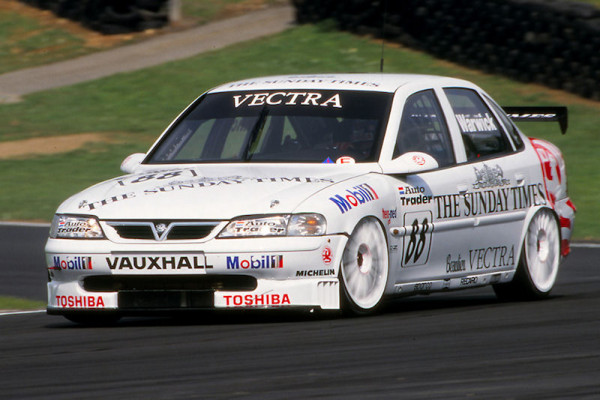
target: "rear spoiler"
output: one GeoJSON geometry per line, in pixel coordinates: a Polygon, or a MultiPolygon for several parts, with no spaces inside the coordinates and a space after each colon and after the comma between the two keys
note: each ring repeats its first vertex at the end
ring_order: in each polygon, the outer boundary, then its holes
{"type": "Polygon", "coordinates": [[[568,114],[567,107],[559,106],[552,107],[536,106],[527,106],[523,107],[503,107],[504,110],[513,121],[527,121],[550,122],[559,122],[560,127],[562,134],[565,134],[568,126],[568,114]]]}

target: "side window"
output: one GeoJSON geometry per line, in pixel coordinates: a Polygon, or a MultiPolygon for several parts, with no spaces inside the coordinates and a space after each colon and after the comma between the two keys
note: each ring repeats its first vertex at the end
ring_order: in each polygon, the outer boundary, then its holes
{"type": "Polygon", "coordinates": [[[393,156],[395,158],[407,152],[414,151],[418,151],[426,153],[435,158],[441,168],[455,163],[453,150],[447,126],[440,106],[433,90],[426,90],[413,94],[408,98],[404,107],[399,130],[393,156]]]}
{"type": "Polygon", "coordinates": [[[511,138],[517,150],[521,150],[525,147],[522,139],[514,123],[498,105],[492,100],[488,97],[487,97],[489,104],[491,104],[507,130],[507,132],[511,138]]]}
{"type": "Polygon", "coordinates": [[[468,89],[448,88],[444,90],[446,93],[461,131],[468,161],[472,161],[481,158],[491,157],[511,150],[510,145],[498,122],[483,101],[475,91],[468,89]]]}

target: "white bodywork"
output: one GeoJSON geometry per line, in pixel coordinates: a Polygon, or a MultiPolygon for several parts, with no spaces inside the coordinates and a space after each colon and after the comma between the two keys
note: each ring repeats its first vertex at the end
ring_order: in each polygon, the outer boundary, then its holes
{"type": "Polygon", "coordinates": [[[95,216],[99,220],[106,239],[48,239],[45,255],[50,277],[48,285],[48,311],[59,314],[76,310],[119,310],[119,292],[86,290],[83,279],[95,276],[250,276],[256,279],[256,287],[249,290],[214,289],[212,308],[263,308],[296,307],[340,309],[340,263],[348,238],[361,218],[376,217],[385,233],[389,258],[389,272],[385,294],[429,293],[436,290],[465,288],[510,281],[515,272],[528,222],[539,208],[553,209],[562,224],[563,255],[567,255],[574,210],[567,196],[564,163],[558,149],[544,141],[523,138],[525,149],[475,162],[468,162],[458,123],[442,88],[468,88],[484,95],[479,87],[461,80],[431,76],[374,74],[267,77],[232,83],[215,88],[210,93],[234,91],[345,90],[389,92],[394,95],[378,162],[344,164],[286,163],[177,164],[149,165],[130,160],[126,167],[134,173],[103,182],[69,198],[57,209],[57,214],[95,216]],[[446,117],[456,164],[438,169],[436,161],[419,152],[392,159],[406,97],[416,92],[432,88],[446,117]],[[305,237],[216,238],[220,231],[235,217],[251,215],[319,213],[328,221],[325,235],[305,237]],[[209,221],[216,227],[203,239],[164,240],[157,227],[160,221],[168,230],[187,221],[209,221]],[[114,225],[147,220],[155,237],[129,240],[118,235],[114,225]]]}

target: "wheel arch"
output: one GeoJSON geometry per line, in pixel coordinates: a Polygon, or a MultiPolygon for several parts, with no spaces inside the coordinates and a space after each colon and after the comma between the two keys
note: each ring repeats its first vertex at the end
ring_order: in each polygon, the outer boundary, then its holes
{"type": "MultiPolygon", "coordinates": [[[[560,220],[558,215],[556,211],[552,207],[546,206],[540,206],[538,207],[531,207],[528,212],[523,222],[518,244],[518,256],[515,260],[520,260],[523,252],[525,239],[529,226],[532,220],[537,213],[542,210],[546,210],[550,212],[558,226],[559,240],[559,244],[562,240],[562,233],[560,227],[560,220]]],[[[518,261],[516,266],[515,264],[515,269],[518,267],[518,261]]]]}
{"type": "Polygon", "coordinates": [[[360,309],[361,305],[354,302],[357,300],[347,300],[352,296],[346,286],[346,278],[344,278],[344,256],[340,257],[338,277],[340,281],[340,304],[344,303],[345,312],[351,315],[366,315],[376,311],[385,300],[385,297],[389,294],[390,287],[393,288],[394,280],[390,280],[391,272],[391,265],[388,233],[385,225],[379,217],[368,213],[357,220],[349,235],[349,239],[356,233],[358,228],[364,224],[375,223],[383,236],[383,250],[385,254],[387,265],[387,272],[385,276],[385,283],[382,289],[381,295],[377,304],[370,309],[360,309]],[[346,293],[344,295],[342,291],[346,293]]]}
{"type": "Polygon", "coordinates": [[[389,279],[393,276],[393,270],[392,272],[393,265],[391,257],[390,246],[390,238],[392,235],[389,229],[387,229],[384,221],[380,215],[368,214],[357,220],[352,229],[347,235],[351,235],[354,230],[359,223],[368,218],[372,218],[377,221],[384,235],[386,243],[385,244],[387,256],[388,266],[388,274],[386,282],[386,287],[384,292],[384,296],[389,295],[394,293],[394,287],[395,283],[393,279],[389,279]]]}

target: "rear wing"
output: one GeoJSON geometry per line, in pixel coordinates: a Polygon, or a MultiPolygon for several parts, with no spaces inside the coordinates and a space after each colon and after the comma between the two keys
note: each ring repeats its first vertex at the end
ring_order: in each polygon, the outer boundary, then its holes
{"type": "Polygon", "coordinates": [[[514,107],[503,107],[504,110],[513,121],[528,121],[549,122],[553,122],[557,121],[559,123],[562,134],[565,134],[568,126],[568,114],[567,107],[558,106],[552,107],[536,106],[514,107]]]}

